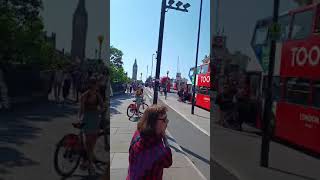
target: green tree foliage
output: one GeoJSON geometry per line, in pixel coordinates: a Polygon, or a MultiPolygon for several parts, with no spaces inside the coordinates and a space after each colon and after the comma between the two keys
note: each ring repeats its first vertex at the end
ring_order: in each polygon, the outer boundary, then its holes
{"type": "Polygon", "coordinates": [[[110,66],[111,72],[111,82],[115,83],[116,82],[123,83],[127,83],[129,82],[129,78],[127,77],[123,68],[124,67],[121,67],[119,68],[112,64],[111,63],[111,68],[110,66]]]}
{"type": "Polygon", "coordinates": [[[44,32],[44,27],[42,18],[38,15],[42,7],[42,0],[7,0],[0,2],[0,32],[1,36],[0,41],[0,62],[5,63],[34,64],[40,65],[45,68],[53,68],[59,65],[65,65],[65,58],[60,55],[58,55],[51,43],[46,40],[44,32]]]}
{"type": "Polygon", "coordinates": [[[122,55],[123,57],[123,52],[120,50],[112,46],[110,46],[110,60],[111,64],[112,64],[118,68],[120,68],[123,66],[122,55]]]}
{"type": "Polygon", "coordinates": [[[123,63],[122,58],[123,54],[122,51],[112,46],[110,46],[110,66],[111,78],[111,82],[116,83],[114,82],[127,83],[130,81],[125,72],[123,67],[123,63]]]}

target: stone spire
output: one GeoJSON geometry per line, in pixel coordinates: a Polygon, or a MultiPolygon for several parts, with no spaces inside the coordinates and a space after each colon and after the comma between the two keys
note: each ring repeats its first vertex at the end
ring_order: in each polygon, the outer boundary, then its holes
{"type": "Polygon", "coordinates": [[[136,81],[137,79],[138,66],[137,65],[137,61],[136,58],[133,66],[133,69],[132,80],[136,81]]]}
{"type": "Polygon", "coordinates": [[[86,56],[85,57],[86,44],[87,32],[88,20],[88,16],[87,11],[85,5],[85,0],[79,0],[78,4],[73,16],[72,42],[71,53],[72,59],[74,60],[79,57],[80,61],[81,61],[85,60],[86,56]]]}

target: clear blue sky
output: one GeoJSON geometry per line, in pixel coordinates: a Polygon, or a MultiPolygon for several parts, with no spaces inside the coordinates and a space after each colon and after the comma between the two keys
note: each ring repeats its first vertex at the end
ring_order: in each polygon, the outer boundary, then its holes
{"type": "MultiPolygon", "coordinates": [[[[123,59],[125,72],[128,72],[128,76],[132,77],[132,68],[135,58],[137,59],[138,69],[138,79],[140,79],[140,73],[143,72],[142,79],[145,81],[148,67],[148,76],[151,72],[151,64],[152,54],[157,51],[160,16],[161,0],[137,0],[133,1],[123,0],[110,0],[110,44],[119,49],[124,53],[123,59]]],[[[188,78],[188,74],[191,67],[195,66],[196,49],[200,4],[200,0],[182,0],[183,3],[189,3],[191,6],[188,13],[178,11],[170,10],[166,13],[163,44],[161,68],[160,76],[164,76],[169,69],[169,77],[175,77],[177,70],[177,60],[179,55],[180,71],[183,77],[188,78]]],[[[203,0],[200,46],[199,47],[199,63],[203,59],[205,55],[209,55],[210,51],[210,0],[203,0]]],[[[153,74],[155,74],[156,61],[154,59],[153,68],[153,74]]]]}

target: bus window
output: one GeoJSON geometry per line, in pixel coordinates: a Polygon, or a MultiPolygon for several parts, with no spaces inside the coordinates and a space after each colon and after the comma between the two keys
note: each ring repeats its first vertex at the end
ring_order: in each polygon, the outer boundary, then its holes
{"type": "Polygon", "coordinates": [[[295,78],[290,78],[287,82],[287,91],[286,95],[287,101],[291,103],[304,105],[308,105],[308,100],[311,93],[310,88],[310,83],[308,80],[304,80],[295,78]]]}
{"type": "Polygon", "coordinates": [[[200,71],[201,74],[206,74],[208,71],[208,64],[204,65],[203,65],[201,69],[201,73],[200,71]]]}
{"type": "Polygon", "coordinates": [[[200,87],[199,92],[199,94],[207,95],[208,91],[207,93],[208,89],[205,87],[200,87]]]}
{"type": "Polygon", "coordinates": [[[312,101],[313,106],[320,108],[320,81],[319,81],[315,83],[314,86],[314,92],[312,100],[313,102],[312,101]]]}
{"type": "Polygon", "coordinates": [[[299,39],[303,39],[307,37],[311,34],[312,30],[313,14],[315,13],[311,10],[309,10],[307,11],[301,12],[294,15],[292,32],[291,37],[291,39],[297,40],[299,39]]]}
{"type": "Polygon", "coordinates": [[[315,28],[315,33],[320,33],[320,8],[318,8],[316,19],[315,28]]]}
{"type": "Polygon", "coordinates": [[[279,23],[281,28],[280,41],[284,41],[288,39],[289,35],[290,29],[291,16],[287,15],[279,17],[279,23]]]}

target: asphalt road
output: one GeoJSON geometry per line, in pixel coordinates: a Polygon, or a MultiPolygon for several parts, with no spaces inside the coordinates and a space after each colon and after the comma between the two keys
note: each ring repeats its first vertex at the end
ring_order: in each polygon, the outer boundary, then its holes
{"type": "MultiPolygon", "coordinates": [[[[210,162],[210,139],[212,143],[212,139],[201,131],[195,127],[181,116],[175,111],[173,109],[169,109],[168,116],[169,121],[168,129],[177,142],[181,147],[187,154],[187,155],[194,164],[201,172],[204,176],[208,179],[221,180],[237,180],[237,178],[222,166],[214,161],[210,164],[210,162]],[[210,171],[210,165],[212,165],[211,172],[210,171]]],[[[178,98],[178,95],[175,93],[168,93],[168,97],[173,97],[178,98]]],[[[214,127],[214,123],[210,123],[210,126],[214,127]]],[[[179,107],[175,107],[176,110],[179,107]]]]}
{"type": "Polygon", "coordinates": [[[236,177],[229,172],[223,167],[217,163],[213,161],[212,165],[211,163],[212,169],[212,174],[213,172],[212,179],[215,180],[239,180],[236,177]]]}
{"type": "Polygon", "coordinates": [[[169,131],[176,140],[181,147],[187,154],[190,159],[202,173],[207,179],[210,179],[210,137],[206,135],[196,128],[177,113],[170,109],[168,112],[168,119],[170,120],[168,128],[169,131]]]}

